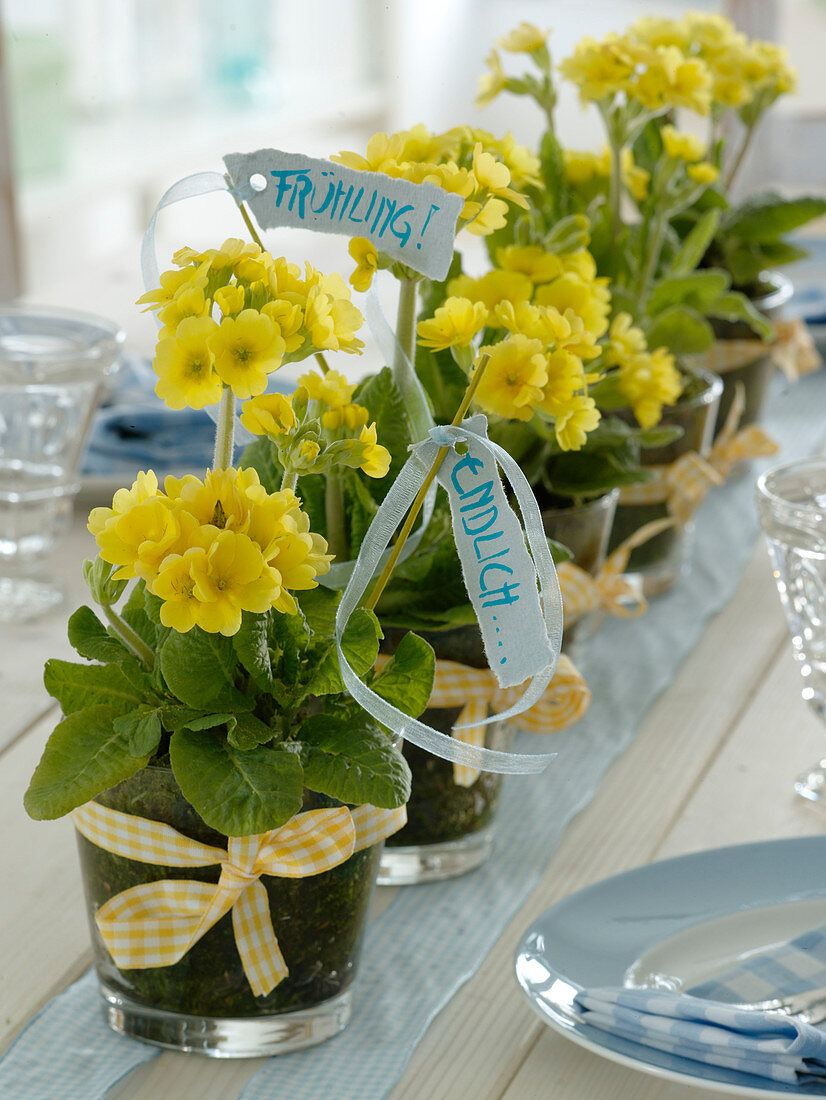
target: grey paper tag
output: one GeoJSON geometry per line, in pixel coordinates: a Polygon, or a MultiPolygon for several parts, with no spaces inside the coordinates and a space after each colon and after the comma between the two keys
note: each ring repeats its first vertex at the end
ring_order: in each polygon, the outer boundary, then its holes
{"type": "MultiPolygon", "coordinates": [[[[438,473],[438,480],[449,494],[454,536],[466,587],[478,620],[489,665],[501,687],[516,686],[547,668],[555,660],[541,608],[536,568],[527,548],[521,524],[506,499],[495,459],[480,442],[470,438],[464,455],[449,451],[438,473]]],[[[487,434],[485,417],[473,417],[466,424],[476,433],[487,434]]]]}
{"type": "Polygon", "coordinates": [[[229,154],[223,158],[232,180],[263,229],[280,226],[306,228],[318,232],[368,238],[380,250],[431,279],[445,278],[452,259],[457,219],[465,200],[430,183],[417,184],[378,173],[358,171],[321,159],[264,148],[248,154],[229,154]]]}

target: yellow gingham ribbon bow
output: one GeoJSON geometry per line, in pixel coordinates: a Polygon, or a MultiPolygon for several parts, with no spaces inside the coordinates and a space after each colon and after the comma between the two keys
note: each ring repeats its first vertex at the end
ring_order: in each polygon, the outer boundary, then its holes
{"type": "MultiPolygon", "coordinates": [[[[433,687],[428,705],[432,708],[462,707],[456,725],[469,728],[454,728],[451,735],[466,744],[483,747],[488,726],[478,724],[488,716],[488,709],[500,711],[510,707],[523,693],[523,685],[501,689],[490,669],[476,669],[448,660],[437,660],[433,687]]],[[[556,732],[572,725],[586,712],[591,700],[591,694],[584,679],[564,653],[559,659],[555,674],[543,697],[531,708],[507,721],[516,728],[535,733],[556,732]]],[[[454,762],[453,769],[454,783],[467,788],[479,777],[480,770],[454,762]]],[[[389,658],[380,654],[376,667],[381,667],[389,658]]]]}
{"type": "Polygon", "coordinates": [[[750,364],[768,354],[790,382],[795,382],[803,375],[818,369],[823,362],[808,328],[802,319],[796,318],[775,323],[776,340],[768,345],[757,339],[725,340],[716,341],[708,351],[697,357],[698,364],[703,368],[721,374],[750,364]]]}
{"type": "Polygon", "coordinates": [[[641,616],[647,609],[648,604],[638,583],[624,574],[631,552],[663,531],[675,525],[676,520],[667,518],[648,523],[635,532],[611,553],[595,576],[570,561],[562,563],[557,569],[562,595],[566,627],[586,615],[599,609],[619,617],[628,618],[641,616]]]}
{"type": "Polygon", "coordinates": [[[198,867],[221,863],[221,875],[217,884],[186,880],[160,880],[130,888],[110,899],[98,910],[95,920],[115,964],[122,969],[158,967],[175,964],[225,914],[231,910],[236,944],[247,979],[255,996],[266,995],[289,974],[273,930],[267,892],[260,880],[261,875],[298,878],[319,874],[345,862],[354,852],[370,846],[401,828],[406,820],[406,809],[383,810],[369,805],[313,810],[297,814],[281,827],[268,833],[229,839],[227,851],[194,841],[166,824],[115,811],[91,801],[72,812],[74,826],[95,845],[122,857],[168,867],[198,867]]]}
{"type": "Polygon", "coordinates": [[[706,459],[692,451],[685,453],[670,465],[647,467],[648,471],[655,475],[653,479],[643,484],[622,487],[620,494],[620,504],[667,503],[670,513],[680,525],[684,525],[702,503],[709,489],[722,484],[736,465],[743,460],[777,454],[778,446],[764,430],[753,424],[737,430],[745,405],[744,387],[739,383],[726,422],[706,459]]]}

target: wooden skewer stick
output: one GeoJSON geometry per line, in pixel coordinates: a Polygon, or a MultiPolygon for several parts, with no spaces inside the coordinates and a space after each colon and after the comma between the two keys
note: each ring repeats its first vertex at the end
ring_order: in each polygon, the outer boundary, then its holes
{"type": "MultiPolygon", "coordinates": [[[[421,510],[426,496],[450,448],[444,447],[439,450],[414,500],[387,561],[364,605],[368,609],[375,608],[397,563],[403,547],[421,510]]],[[[459,426],[466,414],[489,361],[490,356],[484,355],[479,361],[458,409],[452,421],[452,426],[459,426]]]]}

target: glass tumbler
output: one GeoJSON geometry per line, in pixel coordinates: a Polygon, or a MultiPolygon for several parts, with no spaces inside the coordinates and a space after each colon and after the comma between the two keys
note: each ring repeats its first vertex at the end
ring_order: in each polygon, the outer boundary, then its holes
{"type": "Polygon", "coordinates": [[[74,496],[80,488],[78,468],[87,432],[106,376],[113,370],[125,335],[114,323],[89,315],[55,308],[1,305],[0,310],[0,622],[21,622],[35,617],[58,605],[64,597],[59,583],[49,574],[47,558],[62,533],[70,526],[74,496]]]}
{"type": "MultiPolygon", "coordinates": [[[[788,623],[794,652],[803,680],[802,696],[822,721],[826,722],[826,458],[814,458],[781,465],[766,472],[757,480],[756,493],[761,525],[766,536],[775,580],[788,623]]],[[[822,759],[795,782],[795,790],[803,797],[826,805],[826,759],[822,759]]]]}

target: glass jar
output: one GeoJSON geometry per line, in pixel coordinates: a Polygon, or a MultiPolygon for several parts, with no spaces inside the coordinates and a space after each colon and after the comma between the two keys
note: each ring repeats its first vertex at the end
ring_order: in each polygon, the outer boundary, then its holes
{"type": "MultiPolygon", "coordinates": [[[[482,865],[490,855],[494,836],[495,817],[503,775],[482,771],[472,784],[466,787],[455,782],[453,763],[405,742],[403,751],[412,772],[412,790],[407,805],[408,823],[387,840],[382,855],[378,879],[379,885],[406,885],[455,877],[482,865]]],[[[488,669],[480,632],[477,626],[470,625],[438,632],[416,631],[433,647],[437,660],[449,660],[471,668],[488,669]]],[[[428,707],[420,720],[448,735],[459,718],[461,708],[428,707]]],[[[507,751],[513,735],[506,723],[494,723],[486,727],[485,748],[507,751]]],[[[383,650],[391,654],[406,631],[386,627],[383,650]]]]}
{"type": "MultiPolygon", "coordinates": [[[[709,454],[723,385],[717,376],[706,370],[691,374],[684,397],[674,405],[664,409],[660,426],[678,426],[684,431],[681,437],[662,447],[645,449],[642,453],[642,466],[670,465],[683,454],[692,450],[704,458],[709,454]]],[[[632,551],[626,573],[637,576],[647,599],[668,591],[686,567],[694,528],[693,520],[689,520],[686,524],[667,529],[632,551]]],[[[667,503],[627,504],[620,500],[616,512],[609,548],[609,552],[649,522],[669,517],[667,503]]],[[[630,410],[619,410],[617,414],[630,423],[636,423],[630,410]]]]}
{"type": "MultiPolygon", "coordinates": [[[[290,974],[268,994],[255,997],[246,978],[236,946],[231,912],[223,916],[174,965],[142,969],[120,969],[114,964],[94,920],[95,914],[110,898],[136,885],[163,879],[186,879],[217,884],[221,865],[189,868],[157,866],[131,860],[100,848],[79,833],[77,837],[96,967],[107,1021],[115,1031],[165,1047],[220,1057],[258,1057],[300,1049],[332,1037],[346,1026],[351,1011],[351,995],[379,861],[381,844],[354,853],[346,862],[320,874],[299,878],[263,876],[274,932],[290,974]]],[[[108,808],[167,824],[195,841],[226,849],[227,838],[210,829],[183,796],[170,768],[150,766],[94,799],[108,808]]],[[[306,791],[303,810],[341,805],[332,799],[306,791]]]]}

